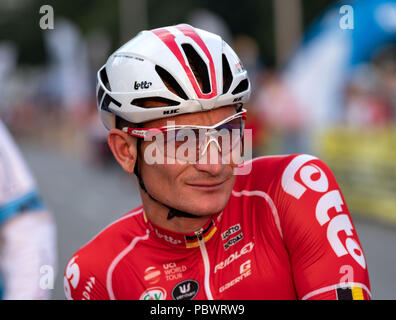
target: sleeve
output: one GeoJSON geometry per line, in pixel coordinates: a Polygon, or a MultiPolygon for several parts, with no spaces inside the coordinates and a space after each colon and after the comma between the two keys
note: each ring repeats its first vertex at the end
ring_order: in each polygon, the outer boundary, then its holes
{"type": "Polygon", "coordinates": [[[33,178],[17,146],[5,126],[0,120],[0,226],[1,246],[0,269],[3,284],[2,299],[49,299],[56,267],[56,227],[50,212],[46,209],[39,195],[33,178]]]}
{"type": "Polygon", "coordinates": [[[22,211],[32,211],[43,208],[43,203],[40,198],[36,188],[35,182],[18,148],[4,125],[0,122],[0,225],[16,214],[22,211]]]}
{"type": "MultiPolygon", "coordinates": [[[[64,273],[64,289],[66,300],[109,300],[109,296],[107,292],[105,274],[101,272],[100,264],[95,263],[95,254],[89,253],[89,247],[83,247],[69,260],[64,273]]],[[[101,256],[101,254],[97,251],[96,256],[101,256]]]]}
{"type": "Polygon", "coordinates": [[[299,299],[359,299],[370,299],[371,295],[366,260],[355,228],[343,196],[334,176],[328,167],[320,160],[312,156],[303,154],[294,156],[283,171],[280,182],[281,186],[276,200],[279,211],[285,245],[289,253],[297,295],[299,299]]]}
{"type": "Polygon", "coordinates": [[[44,210],[41,211],[29,212],[14,217],[8,221],[2,226],[1,235],[3,239],[0,261],[1,272],[4,279],[5,290],[2,298],[6,300],[42,300],[50,298],[51,291],[54,287],[54,280],[56,275],[57,263],[56,234],[56,227],[50,213],[44,210]]]}

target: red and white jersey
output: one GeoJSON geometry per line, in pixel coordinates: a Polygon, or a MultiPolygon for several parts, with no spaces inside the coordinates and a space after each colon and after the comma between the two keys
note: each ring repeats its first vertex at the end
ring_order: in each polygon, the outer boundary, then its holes
{"type": "Polygon", "coordinates": [[[210,299],[370,299],[371,295],[366,262],[358,237],[340,189],[331,171],[321,160],[309,155],[289,155],[257,158],[253,160],[250,174],[238,176],[228,203],[224,210],[211,218],[201,230],[190,234],[175,233],[157,226],[148,220],[142,207],[135,209],[107,227],[87,244],[75,253],[66,267],[64,280],[66,297],[70,299],[210,299]]]}

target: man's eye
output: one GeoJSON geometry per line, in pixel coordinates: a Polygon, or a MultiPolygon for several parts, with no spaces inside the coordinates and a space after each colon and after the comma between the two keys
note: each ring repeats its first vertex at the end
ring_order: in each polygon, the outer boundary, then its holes
{"type": "Polygon", "coordinates": [[[189,139],[196,139],[198,136],[198,132],[197,134],[196,130],[190,129],[186,129],[182,130],[177,130],[175,137],[176,141],[186,141],[189,139]]]}

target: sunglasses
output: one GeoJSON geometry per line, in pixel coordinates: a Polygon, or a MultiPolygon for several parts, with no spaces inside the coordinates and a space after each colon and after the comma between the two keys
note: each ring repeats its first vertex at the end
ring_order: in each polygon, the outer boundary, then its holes
{"type": "Polygon", "coordinates": [[[208,149],[210,144],[213,142],[223,160],[234,150],[243,143],[243,138],[247,111],[243,108],[241,111],[211,126],[185,125],[170,125],[152,128],[136,128],[124,127],[123,131],[128,133],[133,136],[146,141],[153,141],[154,143],[149,150],[146,150],[148,154],[147,159],[145,154],[146,162],[150,163],[154,163],[150,157],[155,156],[157,163],[165,163],[161,162],[155,149],[159,150],[162,155],[170,159],[176,159],[182,162],[196,163],[201,160],[208,149]]]}

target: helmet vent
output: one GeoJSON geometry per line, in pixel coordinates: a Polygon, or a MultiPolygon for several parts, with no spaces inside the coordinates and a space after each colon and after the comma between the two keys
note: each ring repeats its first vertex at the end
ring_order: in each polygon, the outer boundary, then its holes
{"type": "Polygon", "coordinates": [[[105,86],[107,90],[111,91],[111,89],[108,78],[105,66],[100,72],[100,77],[103,84],[105,86]]]}
{"type": "Polygon", "coordinates": [[[169,90],[180,97],[181,98],[185,100],[188,100],[188,98],[184,91],[176,80],[168,71],[161,67],[157,65],[155,67],[156,72],[169,90]]]}
{"type": "Polygon", "coordinates": [[[149,97],[145,98],[141,98],[135,99],[130,104],[144,108],[164,107],[165,106],[176,106],[180,104],[180,102],[174,101],[166,98],[160,97],[149,97]]]}
{"type": "Polygon", "coordinates": [[[225,55],[223,53],[222,57],[222,61],[223,77],[223,94],[227,93],[230,87],[233,80],[232,72],[231,71],[230,66],[227,59],[225,55]]]}
{"type": "Polygon", "coordinates": [[[206,94],[211,92],[211,88],[207,66],[206,64],[199,54],[195,50],[192,45],[186,43],[181,45],[188,60],[191,69],[201,89],[202,93],[206,94]]]}
{"type": "Polygon", "coordinates": [[[105,92],[101,86],[98,87],[97,100],[97,105],[100,105],[100,103],[105,92]]]}
{"type": "Polygon", "coordinates": [[[248,89],[249,85],[248,79],[245,79],[241,81],[238,85],[232,92],[233,95],[240,93],[248,89]]]}

